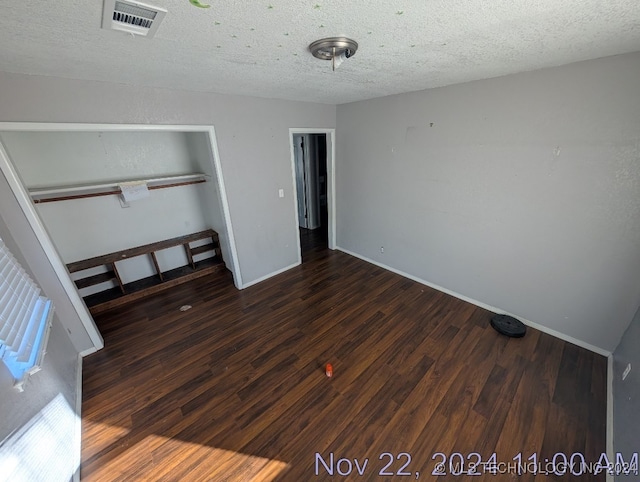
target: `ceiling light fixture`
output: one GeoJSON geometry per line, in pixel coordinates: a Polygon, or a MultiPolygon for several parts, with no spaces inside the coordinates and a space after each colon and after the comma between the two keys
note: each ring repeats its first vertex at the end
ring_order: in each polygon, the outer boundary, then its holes
{"type": "Polygon", "coordinates": [[[315,41],[309,45],[309,49],[313,56],[319,59],[326,60],[331,60],[332,64],[332,70],[335,70],[345,60],[353,56],[356,52],[358,48],[358,44],[354,40],[344,37],[331,37],[315,41]]]}

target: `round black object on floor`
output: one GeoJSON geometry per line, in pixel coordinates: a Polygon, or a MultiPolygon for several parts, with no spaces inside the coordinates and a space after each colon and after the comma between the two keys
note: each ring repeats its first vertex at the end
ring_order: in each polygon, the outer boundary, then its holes
{"type": "Polygon", "coordinates": [[[521,321],[509,316],[501,314],[496,314],[491,320],[491,326],[500,333],[509,337],[519,338],[524,336],[526,333],[526,326],[521,321]]]}

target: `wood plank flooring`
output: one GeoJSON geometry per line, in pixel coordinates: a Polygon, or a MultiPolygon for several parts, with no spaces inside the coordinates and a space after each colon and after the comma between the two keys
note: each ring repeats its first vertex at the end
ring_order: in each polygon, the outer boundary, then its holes
{"type": "Polygon", "coordinates": [[[523,339],[506,339],[489,327],[491,313],[347,255],[322,249],[321,245],[304,254],[305,264],[241,292],[234,289],[229,275],[205,277],[95,317],[105,340],[105,349],[83,360],[83,406],[82,479],[88,481],[134,480],[235,481],[417,480],[435,480],[436,463],[447,457],[441,480],[605,480],[604,475],[516,475],[501,464],[497,476],[487,473],[491,466],[478,466],[481,477],[451,474],[450,460],[455,471],[459,456],[474,462],[477,452],[484,462],[495,452],[497,462],[507,462],[521,452],[523,463],[535,453],[541,463],[557,454],[582,454],[587,462],[596,461],[605,448],[606,359],[531,328],[523,339]],[[334,365],[334,377],[328,380],[323,371],[327,361],[334,365]],[[194,307],[186,312],[178,311],[184,303],[194,307]]]}

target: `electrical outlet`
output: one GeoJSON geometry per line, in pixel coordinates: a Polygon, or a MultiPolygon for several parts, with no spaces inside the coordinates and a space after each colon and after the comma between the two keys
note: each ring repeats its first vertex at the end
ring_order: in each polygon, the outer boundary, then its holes
{"type": "Polygon", "coordinates": [[[622,380],[624,381],[629,374],[632,368],[631,363],[628,363],[622,375],[622,380]]]}
{"type": "Polygon", "coordinates": [[[381,253],[384,253],[384,247],[381,247],[380,250],[381,253]]]}

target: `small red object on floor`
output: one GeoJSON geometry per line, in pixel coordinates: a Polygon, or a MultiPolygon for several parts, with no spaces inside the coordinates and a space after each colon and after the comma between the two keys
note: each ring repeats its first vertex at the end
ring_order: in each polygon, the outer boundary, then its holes
{"type": "Polygon", "coordinates": [[[327,377],[331,378],[333,375],[333,369],[332,365],[328,363],[326,366],[326,371],[325,369],[326,375],[327,377]]]}

